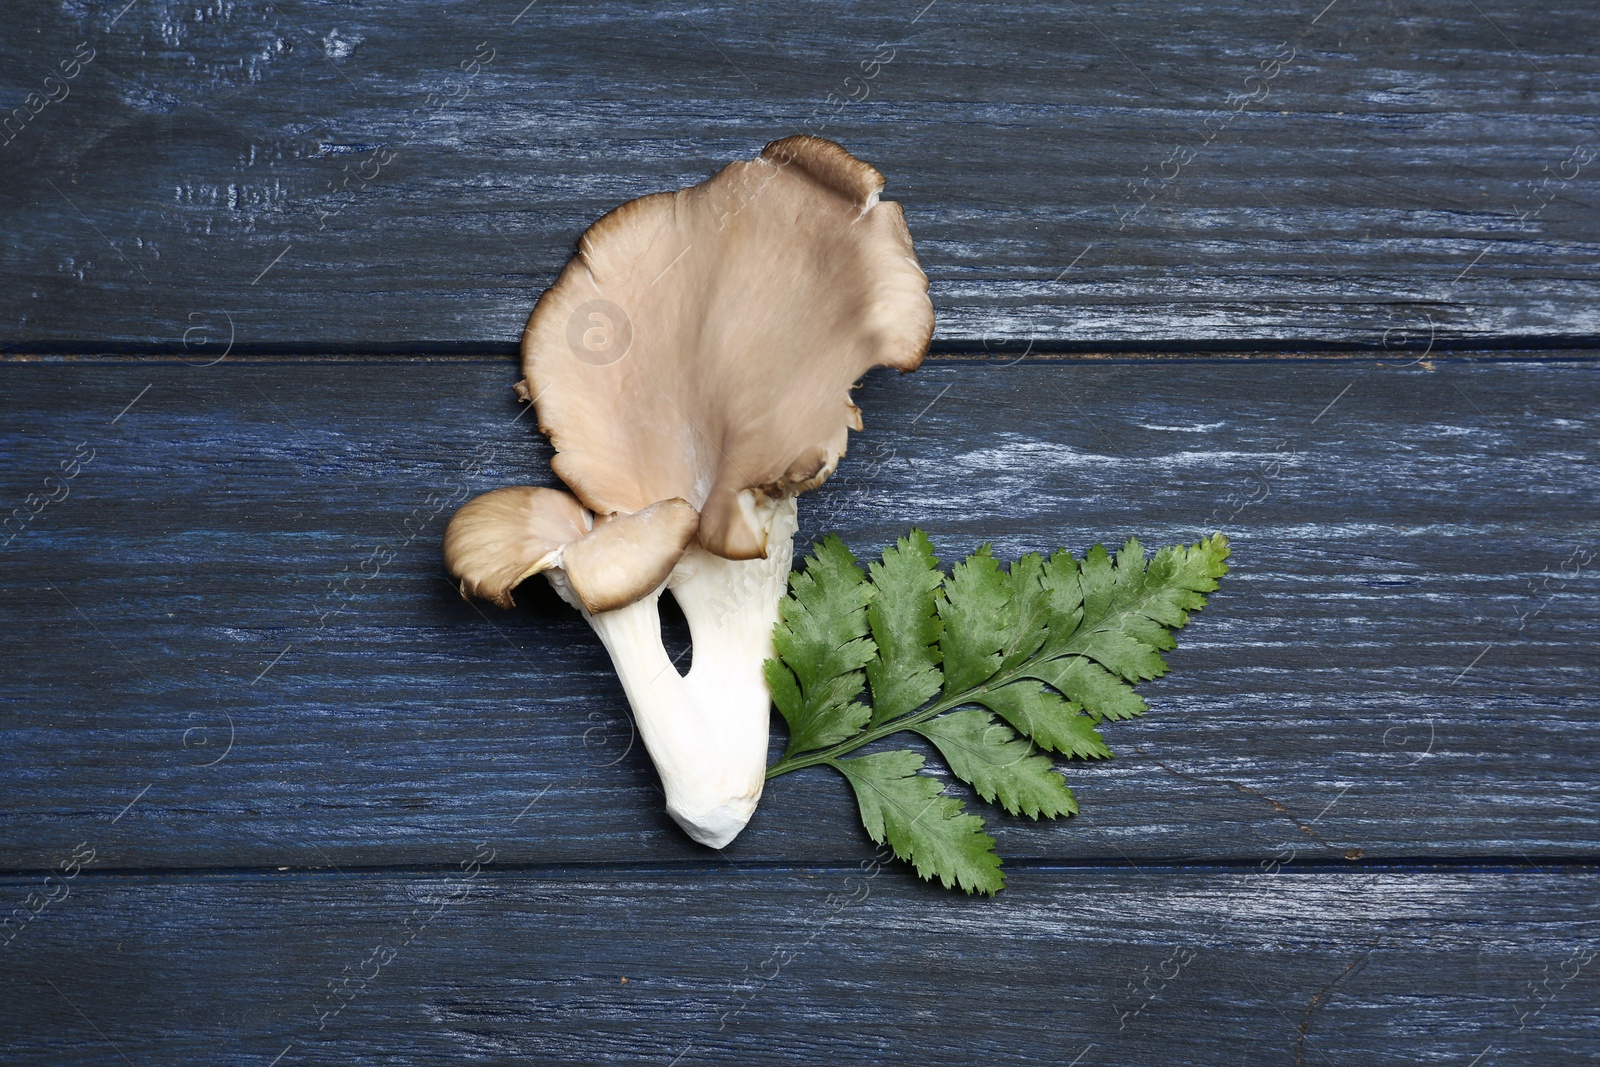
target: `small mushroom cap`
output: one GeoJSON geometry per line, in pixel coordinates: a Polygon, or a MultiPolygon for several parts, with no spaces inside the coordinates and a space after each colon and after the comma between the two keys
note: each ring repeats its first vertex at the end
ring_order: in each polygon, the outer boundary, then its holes
{"type": "Polygon", "coordinates": [[[596,526],[587,536],[566,547],[561,562],[571,588],[591,614],[617,609],[640,599],[665,581],[696,534],[699,518],[694,508],[681,498],[656,502],[636,513],[596,519],[596,526]]]}
{"type": "Polygon", "coordinates": [[[487,598],[503,608],[513,607],[511,592],[522,580],[558,564],[564,546],[587,535],[591,524],[590,515],[569,492],[539,487],[508,487],[483,494],[466,503],[453,516],[445,532],[443,548],[445,564],[450,573],[459,579],[462,595],[487,598]]]}
{"type": "Polygon", "coordinates": [[[633,603],[663,584],[695,535],[699,514],[682,499],[661,500],[634,514],[592,517],[570,493],[538,487],[511,487],[486,493],[466,503],[452,519],[445,533],[444,553],[447,569],[460,580],[462,595],[484,597],[507,609],[513,605],[511,591],[526,578],[553,568],[561,568],[572,591],[591,615],[633,603]]]}
{"type": "Polygon", "coordinates": [[[535,399],[541,428],[553,440],[555,473],[596,513],[639,512],[653,502],[679,497],[700,510],[700,544],[727,559],[763,558],[767,523],[775,500],[817,486],[831,474],[861,418],[848,390],[869,368],[882,365],[908,371],[919,365],[933,330],[932,308],[900,207],[878,199],[884,177],[831,141],[801,135],[770,143],[754,161],[736,161],[702,184],[625,203],[590,226],[557,283],[542,295],[523,334],[524,396],[535,399]]]}

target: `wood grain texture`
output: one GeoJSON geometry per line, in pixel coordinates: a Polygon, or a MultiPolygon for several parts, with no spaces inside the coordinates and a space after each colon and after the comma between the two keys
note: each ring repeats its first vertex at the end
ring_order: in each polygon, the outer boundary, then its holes
{"type": "MultiPolygon", "coordinates": [[[[120,362],[1,365],[0,498],[18,505],[73,453],[93,449],[65,498],[36,515],[0,557],[0,654],[7,668],[0,728],[0,868],[42,870],[87,838],[101,868],[425,866],[494,831],[503,863],[811,863],[870,854],[844,785],[822,769],[776,779],[748,831],[721,855],[693,845],[669,823],[604,650],[578,617],[533,581],[512,613],[462,602],[442,572],[437,549],[444,521],[465,496],[512,483],[552,484],[548,448],[512,400],[507,362],[234,363],[206,367],[120,362]]],[[[1108,730],[1117,760],[1067,769],[1084,814],[1062,824],[992,818],[1005,857],[1123,862],[1257,858],[1293,849],[1301,859],[1593,857],[1600,798],[1594,644],[1600,384],[1594,364],[1531,362],[1188,362],[945,363],[904,378],[874,373],[857,394],[868,421],[832,482],[802,500],[802,543],[832,529],[865,554],[920,524],[949,560],[992,540],[1000,557],[1137,535],[1153,547],[1221,528],[1234,539],[1233,575],[1181,638],[1171,675],[1145,687],[1152,713],[1108,730]]]]}
{"type": "MultiPolygon", "coordinates": [[[[446,877],[237,876],[106,879],[84,874],[6,949],[0,1034],[8,1065],[83,1063],[244,1064],[639,1063],[1193,1064],[1458,1063],[1590,1064],[1600,1033],[1595,997],[1600,877],[1594,869],[1509,872],[1168,871],[1158,879],[1134,870],[1044,869],[1019,873],[1002,901],[978,903],[912,883],[898,869],[822,868],[759,872],[501,873],[493,863],[446,877]]],[[[0,895],[18,899],[35,886],[4,878],[0,895]]]]}
{"type": "Polygon", "coordinates": [[[808,128],[836,138],[887,173],[929,272],[943,341],[1055,345],[1275,342],[1383,344],[1600,336],[1599,210],[1592,182],[1600,151],[1600,7],[1577,0],[1538,5],[1407,0],[1260,7],[1207,3],[674,4],[505,0],[443,7],[415,2],[215,4],[144,0],[129,7],[25,0],[11,5],[0,51],[0,112],[27,105],[0,145],[1,308],[11,349],[150,345],[214,356],[228,339],[259,351],[298,344],[374,352],[513,343],[532,304],[590,222],[625,199],[691,183],[769,140],[808,128]],[[48,103],[39,95],[81,43],[96,54],[48,103]]]}
{"type": "Polygon", "coordinates": [[[0,1061],[11,1064],[940,1063],[1276,1063],[1593,1063],[1600,901],[1596,630],[1600,479],[1600,202],[1600,10],[1594,4],[1344,0],[1285,9],[1220,3],[645,4],[642,0],[215,4],[21,0],[0,42],[0,353],[0,537],[0,1061]],[[442,524],[466,496],[509,483],[551,484],[548,449],[510,398],[511,351],[528,311],[590,221],[625,199],[686,184],[805,128],[836,138],[885,171],[930,275],[943,363],[861,388],[867,423],[833,481],[801,502],[803,541],[834,530],[865,554],[920,524],[950,560],[990,540],[1000,556],[1138,535],[1152,546],[1225,530],[1235,571],[1181,639],[1144,719],[1107,729],[1117,760],[1065,767],[1084,814],[1043,826],[982,810],[1009,863],[1007,892],[979,902],[924,885],[899,863],[877,869],[844,784],[819,770],[776,780],[746,834],[720,854],[693,845],[670,823],[608,660],[587,626],[534,582],[509,614],[461,602],[437,559],[442,524]],[[1166,350],[1216,358],[986,362],[963,355],[1166,350]],[[1371,347],[1390,360],[1235,360],[1231,355],[1371,347]],[[1431,358],[1466,345],[1505,351],[1513,362],[1431,358]]]}

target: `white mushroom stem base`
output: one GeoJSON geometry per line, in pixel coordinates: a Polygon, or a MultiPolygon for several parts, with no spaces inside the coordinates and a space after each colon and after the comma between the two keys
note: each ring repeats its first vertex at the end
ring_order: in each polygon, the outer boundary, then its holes
{"type": "MultiPolygon", "coordinates": [[[[772,701],[763,674],[763,661],[773,656],[772,635],[789,572],[797,520],[794,497],[778,502],[769,529],[766,560],[730,561],[692,545],[662,588],[621,609],[585,615],[609,652],[637,722],[639,732],[662,780],[668,813],[696,841],[718,849],[730,843],[749,821],[764,787],[772,701]],[[669,588],[689,623],[692,645],[691,669],[681,676],[665,650],[660,627],[659,596],[669,588]]],[[[547,576],[563,598],[583,612],[560,570],[549,570],[547,576]]]]}

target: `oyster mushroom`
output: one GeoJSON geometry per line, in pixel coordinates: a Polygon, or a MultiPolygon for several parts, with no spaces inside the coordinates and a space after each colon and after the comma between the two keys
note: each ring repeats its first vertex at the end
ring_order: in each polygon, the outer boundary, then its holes
{"type": "Polygon", "coordinates": [[[700,185],[627,202],[592,224],[557,282],[541,296],[524,331],[522,397],[535,403],[541,429],[557,450],[551,466],[573,493],[526,487],[498,490],[472,500],[453,517],[445,539],[445,562],[464,592],[508,605],[516,583],[540,572],[587,618],[609,651],[665,790],[668,812],[696,841],[722,848],[746,825],[763,788],[771,704],[762,673],[792,557],[797,494],[820,485],[833,472],[861,418],[849,390],[873,366],[916,369],[932,336],[933,310],[899,205],[879,199],[884,177],[831,141],[802,135],[770,143],[753,161],[734,162],[700,185]],[[662,590],[671,590],[689,624],[694,656],[681,675],[663,650],[657,607],[662,590]]]}

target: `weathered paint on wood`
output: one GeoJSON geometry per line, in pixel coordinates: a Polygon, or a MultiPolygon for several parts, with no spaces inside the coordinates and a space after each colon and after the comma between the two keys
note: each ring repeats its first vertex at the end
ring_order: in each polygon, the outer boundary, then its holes
{"type": "Polygon", "coordinates": [[[656,5],[633,2],[58,4],[22,0],[0,40],[0,351],[0,464],[0,882],[0,1058],[5,1064],[595,1062],[1241,1063],[1591,1063],[1600,1038],[1596,1011],[1596,557],[1600,554],[1595,165],[1600,8],[1408,1],[1244,10],[1225,4],[656,5]],[[528,309],[589,221],[624,199],[692,182],[771,139],[808,128],[835,137],[887,172],[933,282],[939,355],[1211,351],[1215,360],[950,362],[863,385],[868,425],[834,480],[802,505],[805,538],[833,529],[865,553],[919,523],[951,557],[991,540],[1001,555],[1138,534],[1154,545],[1221,527],[1234,538],[1234,574],[1182,638],[1146,718],[1110,730],[1118,760],[1067,769],[1084,814],[1054,825],[991,816],[1011,885],[996,901],[966,901],[873,860],[843,786],[822,771],[777,780],[748,832],[724,854],[693,846],[668,822],[606,658],[579,619],[531,582],[515,613],[463,604],[440,573],[437,537],[460,498],[504,483],[549,482],[548,451],[509,397],[510,353],[528,309]],[[1344,346],[1376,348],[1388,360],[1236,360],[1344,346]],[[1524,361],[1433,360],[1466,344],[1524,361]]]}
{"type": "MultiPolygon", "coordinates": [[[[808,863],[870,854],[844,786],[823,769],[777,780],[747,833],[716,859],[670,825],[605,653],[580,619],[534,581],[513,613],[462,602],[440,569],[442,524],[466,496],[510,483],[551,484],[548,448],[511,397],[514,366],[502,361],[237,364],[207,367],[119,362],[3,365],[3,500],[18,505],[75,453],[94,457],[3,551],[0,647],[7,673],[0,733],[0,867],[43,869],[86,838],[110,868],[421,865],[529,810],[520,829],[497,832],[503,862],[808,863]]],[[[1001,557],[1138,535],[1153,547],[1221,528],[1234,539],[1233,575],[1180,639],[1170,676],[1145,687],[1154,709],[1144,720],[1108,728],[1117,760],[1067,769],[1084,814],[1062,824],[995,817],[1004,856],[1134,862],[1266,857],[1293,848],[1303,858],[1593,857],[1600,791],[1594,654],[1600,367],[1568,363],[1209,362],[943,363],[904,378],[874,373],[858,393],[868,421],[832,482],[802,501],[802,540],[834,529],[865,554],[920,524],[950,559],[990,540],[1001,557]]]]}
{"type": "Polygon", "coordinates": [[[887,173],[931,277],[941,339],[1000,344],[1411,342],[1600,336],[1597,207],[1600,6],[1580,0],[1534,5],[1403,0],[1388,4],[969,3],[664,5],[635,0],[250,4],[142,0],[131,4],[10,3],[0,59],[0,117],[15,116],[0,145],[0,314],[10,348],[154,345],[212,359],[225,345],[382,351],[515,342],[529,309],[591,220],[628,198],[692,183],[771,139],[807,129],[836,138],[887,173]]]}
{"type": "MultiPolygon", "coordinates": [[[[1600,1034],[1595,1004],[1600,876],[1595,870],[1376,871],[1040,869],[1017,872],[1004,899],[980,903],[917,884],[894,868],[810,867],[788,870],[502,872],[496,850],[509,835],[503,821],[446,849],[450,871],[375,876],[246,874],[102,878],[83,873],[5,949],[0,1038],[8,1067],[69,1063],[306,1064],[884,1063],[1021,1065],[1451,1063],[1568,1065],[1591,1062],[1600,1034]]],[[[22,899],[38,880],[0,879],[0,900],[22,899]]]]}

